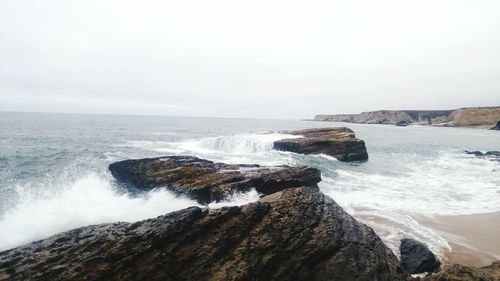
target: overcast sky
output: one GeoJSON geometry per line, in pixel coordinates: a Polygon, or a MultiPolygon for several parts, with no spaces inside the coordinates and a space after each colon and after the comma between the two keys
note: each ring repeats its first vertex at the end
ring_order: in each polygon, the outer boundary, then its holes
{"type": "Polygon", "coordinates": [[[25,111],[145,114],[277,118],[305,118],[320,113],[356,113],[362,111],[382,109],[446,109],[470,106],[500,105],[500,0],[392,0],[292,1],[254,0],[250,1],[134,0],[0,0],[0,110],[25,111]]]}

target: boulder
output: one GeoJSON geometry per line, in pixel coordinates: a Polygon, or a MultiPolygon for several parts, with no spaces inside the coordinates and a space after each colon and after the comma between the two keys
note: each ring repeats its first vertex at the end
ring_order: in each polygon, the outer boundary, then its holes
{"type": "Polygon", "coordinates": [[[479,268],[477,267],[466,266],[457,264],[446,266],[437,274],[428,275],[422,278],[416,278],[412,280],[427,281],[496,281],[500,280],[500,261],[494,261],[491,265],[479,268]]]}
{"type": "Polygon", "coordinates": [[[489,129],[494,130],[500,130],[500,120],[498,121],[497,121],[496,125],[489,129]]]}
{"type": "Polygon", "coordinates": [[[441,264],[435,255],[429,249],[426,245],[416,240],[408,238],[405,238],[401,240],[400,250],[401,258],[401,267],[409,273],[414,274],[429,272],[433,272],[439,269],[441,264]]]}
{"type": "Polygon", "coordinates": [[[281,140],[274,142],[274,149],[282,151],[286,151],[303,154],[325,154],[336,158],[341,161],[363,161],[368,159],[368,155],[366,149],[364,141],[356,138],[354,133],[351,129],[344,127],[337,128],[330,128],[310,129],[294,131],[287,131],[284,133],[303,136],[300,138],[293,138],[281,140]]]}
{"type": "Polygon", "coordinates": [[[247,205],[214,209],[192,207],[156,218],[133,223],[114,223],[83,227],[17,248],[0,253],[0,280],[48,280],[52,281],[69,280],[211,280],[318,280],[381,280],[403,280],[407,278],[396,258],[372,229],[358,222],[331,199],[320,192],[316,185],[285,189],[263,197],[259,201],[247,205]]]}
{"type": "Polygon", "coordinates": [[[273,193],[283,188],[314,185],[321,181],[320,171],[314,168],[302,166],[296,167],[281,166],[273,167],[265,167],[257,165],[232,165],[221,163],[215,163],[211,161],[191,156],[166,156],[164,157],[121,161],[109,165],[109,169],[114,177],[119,181],[130,184],[139,189],[146,190],[163,187],[179,194],[186,195],[202,204],[223,200],[227,195],[237,192],[244,192],[254,188],[261,194],[265,195],[273,193]]]}

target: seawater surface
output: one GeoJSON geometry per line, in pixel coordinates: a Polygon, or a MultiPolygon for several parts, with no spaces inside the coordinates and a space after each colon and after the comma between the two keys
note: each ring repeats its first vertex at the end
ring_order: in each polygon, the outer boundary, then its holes
{"type": "MultiPolygon", "coordinates": [[[[226,163],[255,163],[265,165],[307,165],[319,168],[322,172],[321,190],[335,200],[349,212],[368,225],[372,225],[390,247],[397,252],[398,240],[405,236],[415,237],[426,242],[440,255],[449,248],[447,241],[437,233],[414,220],[411,215],[451,215],[495,212],[500,210],[500,162],[464,154],[464,149],[477,150],[500,150],[500,132],[476,129],[456,128],[441,128],[418,126],[405,127],[283,120],[94,115],[31,113],[0,113],[0,250],[4,250],[63,231],[86,225],[120,221],[135,221],[153,217],[198,204],[191,200],[161,189],[148,192],[130,191],[116,184],[106,167],[111,163],[124,159],[186,154],[226,163]],[[345,163],[324,155],[302,155],[272,150],[273,142],[288,136],[279,132],[285,130],[333,126],[349,126],[366,142],[370,160],[364,163],[345,163]]],[[[223,202],[214,203],[209,207],[216,208],[228,205],[240,205],[257,200],[258,194],[253,191],[232,197],[223,202]]]]}

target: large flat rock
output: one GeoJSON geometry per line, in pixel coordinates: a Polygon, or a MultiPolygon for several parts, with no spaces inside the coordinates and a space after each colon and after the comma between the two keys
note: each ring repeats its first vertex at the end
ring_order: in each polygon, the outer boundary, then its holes
{"type": "Polygon", "coordinates": [[[285,189],[262,198],[257,202],[239,207],[226,207],[219,209],[204,209],[193,207],[155,218],[135,223],[116,223],[84,227],[60,234],[24,246],[0,253],[0,280],[48,280],[52,281],[65,280],[227,280],[343,280],[405,280],[407,276],[402,271],[395,256],[382,242],[372,229],[358,222],[331,199],[321,193],[316,185],[285,189]]]}
{"type": "Polygon", "coordinates": [[[302,166],[296,167],[283,166],[267,167],[256,165],[232,165],[221,163],[215,163],[211,161],[191,156],[164,156],[166,157],[129,160],[113,163],[108,167],[114,177],[120,181],[132,184],[138,189],[147,190],[163,187],[177,193],[186,195],[203,204],[222,200],[232,193],[239,192],[244,192],[254,188],[262,195],[270,194],[285,188],[314,185],[321,181],[320,171],[314,168],[302,166]]]}
{"type": "Polygon", "coordinates": [[[310,129],[294,131],[286,131],[287,134],[299,135],[303,137],[299,138],[293,138],[281,140],[274,142],[274,148],[277,150],[286,151],[303,154],[325,154],[336,158],[341,161],[363,161],[369,159],[364,141],[356,138],[355,134],[351,129],[344,127],[339,127],[337,128],[330,128],[310,129]]]}

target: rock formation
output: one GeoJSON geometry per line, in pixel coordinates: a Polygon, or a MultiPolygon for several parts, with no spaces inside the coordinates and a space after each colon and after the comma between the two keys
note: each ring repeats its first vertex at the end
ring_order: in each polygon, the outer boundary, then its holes
{"type": "Polygon", "coordinates": [[[441,264],[435,255],[429,249],[426,245],[414,239],[405,238],[401,240],[400,250],[401,258],[401,267],[405,270],[411,274],[423,273],[428,272],[433,272],[439,269],[441,264]]]}
{"type": "Polygon", "coordinates": [[[354,133],[351,129],[344,127],[337,128],[332,128],[310,129],[294,131],[287,131],[286,134],[299,135],[303,138],[296,138],[286,139],[274,142],[274,148],[278,150],[304,154],[325,154],[336,158],[342,161],[360,161],[367,160],[368,156],[364,141],[356,138],[354,133]]]}
{"type": "Polygon", "coordinates": [[[458,264],[446,266],[438,273],[436,274],[429,275],[423,278],[415,278],[412,280],[419,281],[500,281],[500,261],[495,261],[491,265],[479,268],[460,265],[458,264]]]}
{"type": "Polygon", "coordinates": [[[500,107],[480,107],[476,108],[463,108],[455,110],[387,110],[364,112],[359,114],[317,115],[312,121],[320,121],[343,122],[369,124],[408,124],[429,125],[453,127],[476,127],[487,128],[496,127],[495,125],[500,119],[500,107]]]}
{"type": "Polygon", "coordinates": [[[237,192],[244,192],[254,188],[261,194],[270,194],[284,188],[314,185],[321,181],[320,170],[313,168],[301,166],[297,167],[280,166],[274,167],[262,167],[258,165],[232,165],[220,163],[215,163],[211,161],[191,156],[169,156],[165,157],[120,161],[110,165],[109,169],[115,178],[122,182],[128,183],[141,190],[150,190],[161,186],[177,193],[186,195],[203,204],[224,199],[227,195],[237,192]]]}
{"type": "Polygon", "coordinates": [[[500,130],[500,120],[498,121],[497,121],[496,125],[489,129],[494,130],[500,130]]]}
{"type": "Polygon", "coordinates": [[[447,126],[458,127],[479,127],[490,128],[495,125],[498,120],[500,120],[500,107],[493,108],[465,108],[456,110],[450,114],[448,123],[444,124],[447,126]]]}
{"type": "Polygon", "coordinates": [[[475,157],[486,158],[492,160],[499,160],[500,162],[500,151],[488,151],[484,153],[480,151],[471,151],[465,150],[466,155],[467,154],[477,156],[475,157]]]}
{"type": "MultiPolygon", "coordinates": [[[[331,199],[320,192],[315,179],[305,186],[280,185],[280,174],[286,177],[293,172],[284,172],[280,167],[281,172],[272,176],[277,181],[268,188],[274,192],[249,205],[211,209],[193,207],[148,220],[132,223],[117,223],[83,227],[17,248],[0,253],[0,280],[51,280],[205,280],[373,280],[406,280],[406,276],[392,252],[386,247],[372,229],[358,222],[331,199]]],[[[191,166],[195,170],[206,165],[218,165],[199,159],[193,159],[186,162],[198,161],[203,164],[176,165],[185,179],[183,168],[191,166]]],[[[146,166],[152,161],[173,162],[190,157],[172,158],[167,157],[144,162],[146,166]]],[[[173,168],[165,164],[158,164],[156,173],[160,175],[162,170],[173,168]]],[[[201,184],[203,177],[197,177],[201,184]]],[[[302,178],[297,181],[307,183],[302,178]]],[[[175,173],[169,174],[173,178],[175,173]]]]}

